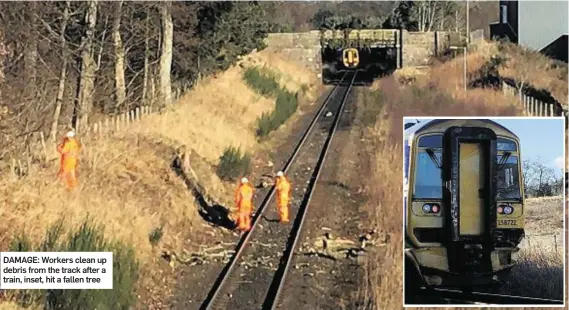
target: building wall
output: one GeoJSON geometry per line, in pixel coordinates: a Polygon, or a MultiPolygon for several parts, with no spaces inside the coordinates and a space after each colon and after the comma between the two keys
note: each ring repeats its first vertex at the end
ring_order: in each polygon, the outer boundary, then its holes
{"type": "Polygon", "coordinates": [[[540,50],[548,45],[564,34],[569,31],[568,22],[568,1],[518,1],[518,43],[536,50],[540,50]]]}

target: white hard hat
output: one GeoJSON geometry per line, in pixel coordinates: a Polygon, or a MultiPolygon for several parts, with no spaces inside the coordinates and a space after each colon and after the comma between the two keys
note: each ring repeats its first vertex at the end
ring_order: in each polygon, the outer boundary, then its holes
{"type": "Polygon", "coordinates": [[[75,136],[75,132],[74,131],[71,131],[67,132],[66,136],[70,138],[73,138],[75,136]]]}
{"type": "Polygon", "coordinates": [[[244,176],[241,180],[241,183],[248,183],[248,179],[245,177],[244,176]]]}
{"type": "Polygon", "coordinates": [[[285,176],[284,175],[284,173],[282,171],[278,171],[276,175],[279,177],[285,176]]]}

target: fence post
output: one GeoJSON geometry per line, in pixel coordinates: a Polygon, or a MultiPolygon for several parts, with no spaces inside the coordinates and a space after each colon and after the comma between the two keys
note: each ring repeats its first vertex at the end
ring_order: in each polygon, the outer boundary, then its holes
{"type": "Polygon", "coordinates": [[[550,103],[549,104],[550,116],[554,116],[554,112],[553,107],[554,109],[554,104],[550,103]]]}
{"type": "Polygon", "coordinates": [[[141,108],[139,107],[138,106],[135,110],[135,114],[137,119],[141,119],[141,115],[140,111],[141,113],[141,108]]]}

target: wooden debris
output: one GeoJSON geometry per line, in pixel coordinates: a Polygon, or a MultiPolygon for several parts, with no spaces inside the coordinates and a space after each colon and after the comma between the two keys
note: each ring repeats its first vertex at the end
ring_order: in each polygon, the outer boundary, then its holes
{"type": "Polygon", "coordinates": [[[223,244],[219,244],[213,247],[202,249],[197,252],[193,253],[189,253],[185,250],[183,250],[183,254],[179,255],[173,251],[166,250],[162,253],[162,257],[168,261],[171,268],[175,267],[176,263],[185,264],[190,266],[206,264],[212,261],[217,262],[220,257],[223,262],[228,262],[230,258],[234,255],[235,251],[226,249],[223,246],[223,244]]]}
{"type": "Polygon", "coordinates": [[[365,248],[371,246],[385,246],[389,240],[389,235],[384,233],[380,235],[377,231],[373,231],[363,234],[359,239],[360,243],[359,245],[354,241],[333,236],[328,230],[323,236],[316,239],[312,244],[304,243],[301,247],[305,255],[312,255],[338,260],[348,258],[356,258],[365,254],[365,248]]]}

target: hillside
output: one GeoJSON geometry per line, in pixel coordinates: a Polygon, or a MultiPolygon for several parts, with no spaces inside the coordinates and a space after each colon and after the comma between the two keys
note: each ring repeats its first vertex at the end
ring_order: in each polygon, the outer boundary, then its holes
{"type": "Polygon", "coordinates": [[[148,116],[133,124],[126,130],[104,136],[79,136],[84,147],[79,168],[79,188],[69,194],[55,178],[58,163],[54,161],[42,166],[34,165],[30,174],[23,178],[3,178],[0,182],[0,215],[7,220],[0,223],[0,250],[6,251],[22,233],[31,244],[39,244],[45,236],[46,229],[64,219],[63,235],[77,228],[88,216],[94,225],[104,225],[104,237],[133,247],[141,266],[137,294],[145,298],[158,294],[163,301],[173,287],[156,285],[164,276],[164,270],[155,267],[163,250],[177,251],[190,250],[206,238],[198,211],[199,207],[182,179],[178,177],[171,166],[179,147],[184,145],[190,154],[191,162],[207,195],[231,209],[234,183],[222,181],[214,171],[226,147],[235,146],[253,155],[264,146],[256,138],[257,119],[263,113],[274,109],[274,98],[260,95],[248,86],[243,76],[247,68],[263,68],[272,72],[276,77],[279,85],[294,92],[304,93],[299,98],[300,109],[317,93],[314,74],[272,52],[262,51],[246,57],[241,64],[213,77],[203,79],[164,113],[148,116]],[[160,236],[152,238],[158,230],[160,236]]]}

